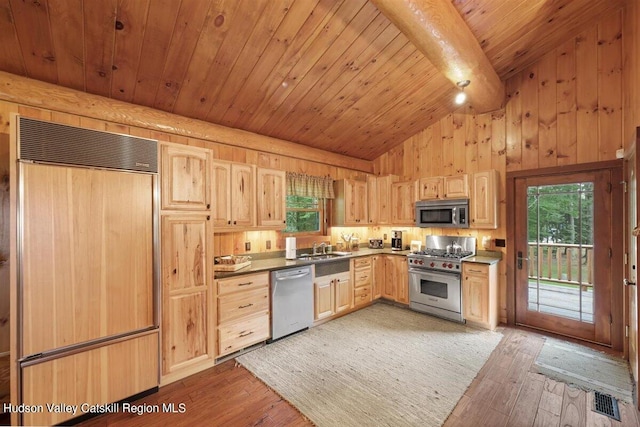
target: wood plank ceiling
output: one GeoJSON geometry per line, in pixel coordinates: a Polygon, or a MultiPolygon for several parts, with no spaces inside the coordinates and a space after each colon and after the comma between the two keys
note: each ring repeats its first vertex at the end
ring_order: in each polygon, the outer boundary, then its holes
{"type": "MultiPolygon", "coordinates": [[[[0,0],[0,70],[189,117],[274,137],[367,160],[374,159],[455,109],[452,99],[456,89],[372,3],[363,0],[0,0]]],[[[623,0],[452,0],[499,76],[504,80],[534,62],[604,14],[622,7],[623,0]]]]}

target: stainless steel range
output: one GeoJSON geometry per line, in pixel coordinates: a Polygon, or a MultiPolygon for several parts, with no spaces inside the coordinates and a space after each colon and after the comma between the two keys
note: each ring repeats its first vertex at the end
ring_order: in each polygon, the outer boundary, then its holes
{"type": "Polygon", "coordinates": [[[425,240],[425,250],[408,255],[410,308],[422,312],[460,322],[464,322],[462,310],[462,291],[461,280],[462,260],[475,255],[476,238],[472,237],[448,236],[427,236],[425,240]]]}

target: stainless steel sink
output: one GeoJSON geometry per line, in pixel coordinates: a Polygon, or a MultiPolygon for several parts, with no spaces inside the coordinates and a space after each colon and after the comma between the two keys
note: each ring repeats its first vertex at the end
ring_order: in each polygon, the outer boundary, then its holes
{"type": "Polygon", "coordinates": [[[319,254],[315,255],[309,254],[305,254],[299,255],[297,259],[306,261],[323,260],[341,257],[342,255],[330,253],[331,254],[319,254]]]}

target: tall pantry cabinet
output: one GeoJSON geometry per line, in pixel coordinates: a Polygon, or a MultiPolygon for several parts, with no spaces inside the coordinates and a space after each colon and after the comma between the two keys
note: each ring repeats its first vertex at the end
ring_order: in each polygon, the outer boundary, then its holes
{"type": "Polygon", "coordinates": [[[161,309],[162,346],[161,384],[167,384],[215,364],[215,299],[213,279],[213,239],[211,178],[212,150],[173,144],[162,143],[160,152],[161,160],[161,309]]]}

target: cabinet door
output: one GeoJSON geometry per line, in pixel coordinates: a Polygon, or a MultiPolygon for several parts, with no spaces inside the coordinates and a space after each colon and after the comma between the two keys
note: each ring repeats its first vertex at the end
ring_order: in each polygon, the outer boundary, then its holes
{"type": "Polygon", "coordinates": [[[239,226],[250,227],[255,225],[255,210],[256,206],[255,187],[255,169],[252,165],[235,164],[231,164],[231,195],[233,198],[231,205],[232,213],[232,226],[239,226]]]}
{"type": "Polygon", "coordinates": [[[257,173],[257,214],[258,226],[284,228],[286,223],[286,171],[258,168],[257,173]]]}
{"type": "Polygon", "coordinates": [[[397,288],[397,301],[402,303],[409,304],[409,297],[408,293],[409,289],[408,282],[408,271],[407,258],[404,256],[400,257],[396,256],[394,260],[394,264],[396,269],[395,275],[397,279],[396,290],[397,288]]]}
{"type": "Polygon", "coordinates": [[[486,275],[466,274],[463,280],[463,287],[464,315],[465,319],[482,323],[488,323],[489,319],[488,296],[488,278],[486,275]]]}
{"type": "Polygon", "coordinates": [[[320,320],[331,316],[335,314],[334,309],[334,289],[333,280],[330,275],[316,278],[314,287],[315,289],[314,318],[316,320],[320,320]]]}
{"type": "Polygon", "coordinates": [[[442,177],[430,177],[428,178],[421,178],[419,181],[419,191],[418,200],[422,200],[437,199],[442,198],[443,194],[443,181],[442,177]]]}
{"type": "Polygon", "coordinates": [[[415,202],[417,194],[417,185],[416,181],[408,181],[406,182],[399,182],[391,184],[392,214],[392,223],[400,225],[415,225],[415,202]]]}
{"type": "Polygon", "coordinates": [[[379,190],[379,182],[380,178],[372,175],[367,175],[367,194],[368,216],[368,223],[372,225],[380,223],[380,198],[378,188],[379,190]]]}
{"type": "Polygon", "coordinates": [[[371,257],[372,259],[372,295],[373,299],[379,299],[382,295],[382,289],[385,282],[385,267],[384,258],[379,255],[375,255],[371,257]]]}
{"type": "Polygon", "coordinates": [[[469,197],[468,184],[468,176],[465,174],[461,175],[444,177],[444,198],[465,198],[469,197]]]}
{"type": "Polygon", "coordinates": [[[397,297],[396,284],[397,283],[396,270],[393,261],[394,256],[383,256],[384,264],[384,273],[385,271],[384,281],[382,287],[382,297],[395,301],[397,297]]]}
{"type": "Polygon", "coordinates": [[[498,172],[495,170],[490,170],[473,174],[471,200],[471,222],[470,226],[473,228],[496,229],[498,225],[498,172]]]}
{"type": "Polygon", "coordinates": [[[210,210],[209,165],[211,161],[211,150],[194,147],[162,144],[161,149],[161,184],[162,190],[161,201],[162,209],[197,210],[210,210]]]}
{"type": "Polygon", "coordinates": [[[353,288],[352,283],[349,277],[350,273],[346,273],[335,276],[334,282],[335,290],[335,312],[336,314],[349,309],[353,307],[353,288]]]}
{"type": "Polygon", "coordinates": [[[162,288],[163,292],[162,317],[162,342],[163,354],[162,373],[167,374],[195,361],[213,357],[213,340],[211,322],[212,301],[208,284],[209,264],[207,253],[209,249],[210,223],[204,215],[185,216],[166,216],[162,218],[162,288]]]}
{"type": "Polygon", "coordinates": [[[355,215],[356,223],[359,225],[364,225],[368,223],[368,202],[367,183],[364,181],[354,181],[353,188],[354,193],[353,195],[355,215]]]}
{"type": "Polygon", "coordinates": [[[368,196],[370,201],[374,203],[378,206],[378,219],[377,223],[382,225],[391,223],[391,184],[397,180],[396,176],[391,175],[377,178],[377,199],[375,199],[371,196],[368,196]]]}
{"type": "Polygon", "coordinates": [[[231,164],[223,162],[212,162],[213,187],[213,191],[215,195],[215,202],[211,213],[213,226],[216,228],[224,228],[232,226],[231,201],[231,164]]]}

